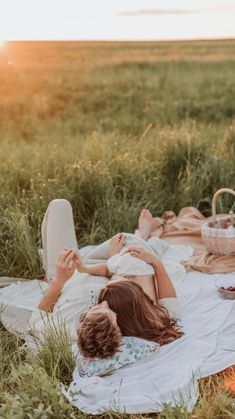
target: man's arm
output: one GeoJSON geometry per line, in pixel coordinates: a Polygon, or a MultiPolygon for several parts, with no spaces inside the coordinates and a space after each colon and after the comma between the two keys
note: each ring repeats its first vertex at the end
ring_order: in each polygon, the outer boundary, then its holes
{"type": "Polygon", "coordinates": [[[77,262],[77,267],[78,271],[82,273],[86,273],[90,275],[101,276],[107,277],[109,278],[114,274],[108,270],[107,265],[106,263],[91,265],[87,265],[83,264],[80,260],[78,261],[77,262]]]}
{"type": "Polygon", "coordinates": [[[51,282],[49,287],[47,291],[38,305],[38,307],[40,310],[49,311],[53,311],[53,309],[60,295],[62,289],[64,285],[57,282],[55,276],[51,282]]]}
{"type": "Polygon", "coordinates": [[[52,280],[47,291],[38,305],[38,309],[46,311],[53,311],[53,309],[66,282],[70,279],[74,272],[76,267],[76,263],[78,256],[75,250],[71,249],[66,249],[60,253],[57,259],[56,266],[56,275],[52,280]]]}

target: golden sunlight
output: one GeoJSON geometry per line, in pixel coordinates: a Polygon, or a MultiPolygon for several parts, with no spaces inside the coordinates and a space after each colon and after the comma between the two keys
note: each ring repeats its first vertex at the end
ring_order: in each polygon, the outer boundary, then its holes
{"type": "Polygon", "coordinates": [[[4,41],[0,41],[0,47],[2,50],[5,46],[6,42],[4,41]]]}

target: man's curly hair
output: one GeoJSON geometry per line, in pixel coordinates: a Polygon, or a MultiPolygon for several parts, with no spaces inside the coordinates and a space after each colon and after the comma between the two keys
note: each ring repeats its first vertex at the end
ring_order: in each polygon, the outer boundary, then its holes
{"type": "Polygon", "coordinates": [[[118,326],[113,324],[110,318],[107,314],[99,313],[95,313],[88,316],[85,315],[81,321],[78,330],[78,345],[83,355],[88,358],[104,358],[109,357],[115,354],[119,347],[121,340],[121,335],[120,330],[118,326]]]}

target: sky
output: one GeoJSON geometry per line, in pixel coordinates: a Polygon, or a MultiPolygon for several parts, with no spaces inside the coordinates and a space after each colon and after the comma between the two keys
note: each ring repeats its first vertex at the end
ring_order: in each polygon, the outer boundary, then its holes
{"type": "Polygon", "coordinates": [[[148,40],[235,38],[235,0],[0,0],[0,44],[8,40],[148,40]]]}

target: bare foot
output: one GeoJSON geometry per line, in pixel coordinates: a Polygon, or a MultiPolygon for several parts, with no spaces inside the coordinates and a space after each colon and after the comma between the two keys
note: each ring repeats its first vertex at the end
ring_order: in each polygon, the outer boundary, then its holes
{"type": "Polygon", "coordinates": [[[152,222],[152,229],[153,231],[164,225],[164,220],[162,218],[158,217],[153,217],[152,222]]]}
{"type": "Polygon", "coordinates": [[[162,224],[161,226],[153,230],[151,234],[151,237],[158,237],[160,238],[164,231],[164,227],[162,224]]]}
{"type": "Polygon", "coordinates": [[[140,237],[146,240],[150,237],[152,229],[152,225],[153,217],[150,211],[145,209],[143,209],[140,214],[138,221],[138,228],[140,235],[140,237]]]}
{"type": "Polygon", "coordinates": [[[167,224],[170,224],[174,222],[177,218],[176,214],[172,211],[168,210],[166,211],[162,214],[162,218],[164,219],[167,224]]]}
{"type": "Polygon", "coordinates": [[[162,235],[164,228],[164,222],[162,218],[158,217],[153,217],[152,226],[151,238],[152,237],[160,237],[162,235]]]}

